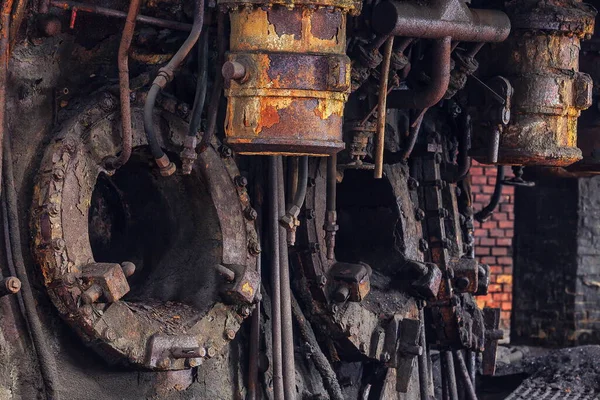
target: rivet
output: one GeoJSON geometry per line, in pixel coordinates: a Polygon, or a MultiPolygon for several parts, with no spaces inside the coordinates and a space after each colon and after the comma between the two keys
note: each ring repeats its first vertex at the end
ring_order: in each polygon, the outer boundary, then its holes
{"type": "Polygon", "coordinates": [[[228,340],[233,340],[235,337],[235,331],[231,329],[227,329],[229,330],[226,330],[225,335],[228,340]]]}
{"type": "Polygon", "coordinates": [[[254,208],[250,207],[247,207],[244,211],[244,215],[246,218],[247,219],[253,221],[257,219],[257,212],[254,208]]]}
{"type": "Polygon", "coordinates": [[[234,178],[234,181],[237,186],[242,188],[247,186],[248,182],[247,178],[243,176],[239,175],[234,178]]]}
{"type": "Polygon", "coordinates": [[[208,348],[207,353],[208,357],[211,358],[215,356],[216,354],[217,353],[215,348],[211,346],[211,347],[208,348]]]}
{"type": "Polygon", "coordinates": [[[112,328],[108,327],[106,328],[105,328],[102,334],[103,338],[108,341],[111,342],[117,339],[117,335],[115,331],[112,328]]]}
{"type": "Polygon", "coordinates": [[[52,247],[57,251],[62,251],[64,248],[66,244],[65,240],[61,238],[57,238],[52,241],[52,247]]]}

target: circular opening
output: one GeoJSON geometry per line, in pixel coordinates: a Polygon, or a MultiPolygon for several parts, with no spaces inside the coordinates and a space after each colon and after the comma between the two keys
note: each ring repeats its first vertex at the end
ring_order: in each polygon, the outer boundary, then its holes
{"type": "MultiPolygon", "coordinates": [[[[216,211],[206,185],[201,177],[194,174],[186,176],[176,174],[170,177],[164,177],[160,175],[149,152],[143,147],[135,150],[129,162],[111,176],[100,174],[93,192],[89,213],[89,237],[94,257],[97,262],[115,262],[132,261],[136,266],[136,272],[129,280],[131,290],[123,299],[131,302],[172,301],[186,303],[205,312],[211,307],[218,295],[218,283],[214,265],[221,262],[222,250],[222,238],[216,211]]],[[[170,155],[171,159],[178,159],[175,155],[170,155]]]]}

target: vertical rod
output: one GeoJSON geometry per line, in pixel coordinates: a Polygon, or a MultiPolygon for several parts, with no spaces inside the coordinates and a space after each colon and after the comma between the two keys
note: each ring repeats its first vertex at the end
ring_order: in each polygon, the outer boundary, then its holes
{"type": "Polygon", "coordinates": [[[272,155],[269,159],[269,232],[271,243],[271,264],[272,314],[272,340],[273,362],[273,391],[275,400],[284,400],[282,364],[281,309],[280,276],[279,231],[278,181],[277,170],[278,157],[272,155]]]}
{"type": "Polygon", "coordinates": [[[476,387],[476,358],[477,354],[476,352],[471,350],[467,350],[467,366],[473,387],[476,387]]]}
{"type": "Polygon", "coordinates": [[[468,400],[477,400],[476,392],[473,385],[471,381],[471,377],[469,376],[469,372],[462,354],[459,350],[454,352],[458,366],[458,372],[463,384],[468,400]]]}
{"type": "Polygon", "coordinates": [[[375,165],[375,179],[381,179],[383,175],[383,164],[384,144],[387,106],[386,106],[388,79],[390,68],[390,64],[393,47],[394,37],[390,35],[385,44],[382,67],[380,78],[379,96],[378,103],[378,114],[376,138],[375,165]]]}
{"type": "Polygon", "coordinates": [[[425,350],[427,354],[428,366],[428,381],[429,385],[428,390],[429,395],[432,399],[435,398],[435,391],[433,375],[433,363],[431,357],[431,351],[428,347],[427,349],[423,349],[424,352],[425,350]]]}
{"type": "Polygon", "coordinates": [[[418,359],[419,382],[420,394],[421,400],[429,400],[429,376],[428,357],[426,338],[425,328],[424,313],[423,307],[421,305],[419,312],[419,316],[421,324],[420,335],[420,343],[422,350],[421,354],[418,359]]]}
{"type": "Polygon", "coordinates": [[[443,352],[440,352],[440,372],[442,384],[442,400],[449,400],[448,375],[447,377],[446,371],[448,367],[446,360],[443,356],[443,352]]]}
{"type": "Polygon", "coordinates": [[[326,256],[328,260],[333,260],[335,257],[335,239],[337,227],[337,219],[336,204],[337,200],[336,196],[337,172],[337,154],[331,154],[327,161],[327,178],[326,209],[325,230],[326,256]]]}
{"type": "MultiPolygon", "coordinates": [[[[287,232],[284,227],[279,226],[279,246],[280,268],[280,281],[282,336],[282,347],[283,377],[285,400],[291,400],[295,398],[295,370],[293,336],[293,328],[291,304],[291,294],[289,264],[288,257],[287,232]]],[[[277,163],[278,205],[278,216],[281,217],[285,214],[285,188],[282,156],[277,156],[277,163]]]]}
{"type": "Polygon", "coordinates": [[[446,367],[445,371],[441,371],[447,375],[447,384],[449,391],[449,396],[450,400],[458,400],[458,392],[457,388],[455,372],[454,367],[453,355],[451,351],[442,351],[442,357],[445,361],[446,367]]]}

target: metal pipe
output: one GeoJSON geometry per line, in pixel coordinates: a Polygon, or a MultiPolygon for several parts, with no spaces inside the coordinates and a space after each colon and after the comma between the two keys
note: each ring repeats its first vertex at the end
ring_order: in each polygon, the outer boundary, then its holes
{"type": "MultiPolygon", "coordinates": [[[[74,9],[80,11],[111,17],[124,19],[128,16],[125,12],[104,7],[74,1],[52,0],[49,2],[42,2],[40,8],[40,13],[47,13],[47,9],[43,12],[44,4],[46,3],[51,6],[65,10],[70,10],[74,9]]],[[[193,29],[193,25],[179,22],[166,20],[142,15],[138,15],[136,19],[137,22],[153,25],[162,28],[183,31],[190,31],[193,29]]]]}
{"type": "Polygon", "coordinates": [[[448,88],[451,74],[451,37],[447,36],[434,42],[432,50],[433,56],[431,64],[432,66],[431,80],[428,86],[423,89],[401,90],[393,91],[388,97],[387,104],[387,108],[413,109],[425,109],[433,106],[439,102],[444,96],[448,88]]]}
{"type": "Polygon", "coordinates": [[[420,307],[419,312],[419,318],[421,323],[420,336],[420,343],[422,350],[423,350],[419,356],[418,361],[419,383],[419,387],[421,400],[429,400],[429,383],[428,352],[426,351],[427,347],[423,307],[420,307]]]}
{"type": "Polygon", "coordinates": [[[172,175],[175,171],[174,164],[171,162],[158,143],[154,129],[154,125],[152,117],[157,95],[174,77],[174,73],[195,45],[202,31],[204,19],[204,0],[196,0],[194,22],[190,33],[183,44],[167,64],[167,65],[161,68],[153,82],[144,107],[144,125],[148,142],[153,150],[152,151],[156,162],[160,169],[163,176],[167,176],[172,175]]]}
{"type": "Polygon", "coordinates": [[[117,169],[124,165],[129,160],[132,150],[132,121],[130,101],[129,69],[128,64],[128,56],[136,24],[136,19],[141,7],[141,0],[131,0],[118,51],[118,60],[119,80],[121,111],[121,124],[122,150],[118,157],[111,157],[106,160],[106,164],[109,169],[117,169]]]}
{"type": "MultiPolygon", "coordinates": [[[[60,400],[60,395],[58,391],[59,383],[54,356],[46,340],[41,322],[37,312],[37,308],[22,253],[21,233],[19,226],[18,205],[17,194],[15,185],[11,151],[10,138],[6,134],[3,151],[4,155],[3,161],[4,167],[4,198],[6,205],[8,220],[3,222],[8,225],[9,234],[7,239],[10,243],[16,275],[22,283],[21,290],[26,318],[35,350],[39,360],[41,374],[46,390],[46,396],[48,400],[60,400]]],[[[3,39],[8,43],[8,35],[3,33],[3,39]]]]}
{"type": "Polygon", "coordinates": [[[1,25],[0,32],[0,191],[2,186],[2,160],[3,154],[2,147],[6,130],[6,123],[5,119],[6,113],[6,98],[9,56],[9,35],[10,17],[14,0],[3,0],[0,12],[0,21],[1,25]]]}
{"type": "Polygon", "coordinates": [[[488,205],[474,215],[474,217],[477,221],[481,223],[485,221],[490,218],[496,208],[501,200],[504,176],[504,167],[500,165],[501,166],[497,166],[497,173],[496,177],[495,188],[489,203],[488,205]]]}
{"type": "Polygon", "coordinates": [[[465,390],[468,400],[477,400],[476,393],[467,368],[465,361],[461,352],[459,351],[454,351],[454,357],[456,358],[459,369],[459,375],[462,379],[463,386],[465,390]]]}
{"type": "Polygon", "coordinates": [[[471,160],[468,154],[471,142],[471,116],[465,111],[460,119],[460,124],[459,128],[462,132],[458,139],[458,158],[457,163],[458,167],[456,171],[454,181],[456,182],[465,178],[469,171],[471,166],[471,160]]]}
{"type": "Polygon", "coordinates": [[[413,150],[418,138],[423,119],[427,109],[422,109],[419,113],[415,121],[411,123],[409,135],[407,139],[406,144],[402,150],[400,156],[401,160],[404,161],[408,160],[413,150]]]}
{"type": "Polygon", "coordinates": [[[509,36],[511,25],[508,16],[504,13],[496,10],[474,9],[468,8],[462,0],[446,0],[443,2],[435,2],[430,6],[425,6],[412,2],[387,1],[379,3],[373,10],[373,28],[382,35],[389,34],[400,36],[428,39],[439,39],[450,36],[454,41],[469,42],[502,42],[509,36]],[[457,15],[456,20],[444,14],[440,3],[449,9],[454,8],[454,14],[457,15]]]}
{"type": "Polygon", "coordinates": [[[297,218],[305,201],[308,181],[308,156],[301,156],[299,161],[298,176],[298,185],[295,191],[293,200],[290,204],[289,208],[286,212],[284,217],[297,218]]]}
{"type": "Polygon", "coordinates": [[[271,314],[273,365],[273,391],[275,400],[284,400],[282,357],[281,291],[280,280],[280,265],[279,228],[278,183],[278,158],[272,155],[269,160],[269,234],[271,241],[271,285],[272,297],[271,314]]]}
{"type": "MultiPolygon", "coordinates": [[[[223,89],[223,76],[218,69],[210,98],[210,102],[208,110],[208,115],[207,128],[198,147],[198,153],[202,153],[210,146],[216,130],[216,123],[218,115],[218,111],[223,89]]],[[[217,36],[218,58],[218,66],[221,66],[223,63],[227,44],[225,38],[225,18],[223,13],[219,12],[217,15],[217,36]]]]}
{"type": "Polygon", "coordinates": [[[387,109],[386,104],[388,87],[388,80],[390,69],[391,56],[393,49],[394,37],[392,36],[386,40],[384,51],[380,79],[378,105],[377,114],[378,114],[377,121],[375,159],[374,176],[377,180],[383,178],[383,162],[385,138],[386,114],[387,109]]]}
{"type": "MultiPolygon", "coordinates": [[[[295,398],[296,389],[295,386],[295,364],[294,355],[293,332],[290,277],[288,254],[287,236],[287,232],[285,228],[280,225],[279,232],[280,281],[281,310],[282,348],[283,374],[284,394],[286,400],[295,398]]],[[[283,160],[281,156],[277,156],[278,209],[281,218],[285,209],[285,189],[283,166],[283,160]]]]}
{"type": "Polygon", "coordinates": [[[336,205],[337,199],[337,154],[331,154],[327,161],[327,173],[326,214],[324,230],[325,230],[326,256],[327,260],[333,260],[335,257],[335,238],[337,230],[338,230],[336,205]]]}
{"type": "Polygon", "coordinates": [[[442,351],[441,356],[445,363],[446,367],[442,372],[446,374],[446,378],[449,395],[449,400],[458,400],[458,393],[455,373],[454,366],[453,355],[451,351],[442,351]]]}
{"type": "Polygon", "coordinates": [[[322,352],[311,325],[307,321],[296,299],[292,295],[292,311],[298,327],[298,329],[303,341],[309,346],[311,353],[311,359],[322,378],[324,386],[331,400],[344,400],[343,393],[335,372],[332,368],[330,363],[326,356],[322,352]]]}
{"type": "Polygon", "coordinates": [[[476,352],[471,350],[467,350],[466,355],[467,353],[467,368],[469,372],[469,374],[473,387],[476,387],[476,356],[477,356],[476,352]]]}

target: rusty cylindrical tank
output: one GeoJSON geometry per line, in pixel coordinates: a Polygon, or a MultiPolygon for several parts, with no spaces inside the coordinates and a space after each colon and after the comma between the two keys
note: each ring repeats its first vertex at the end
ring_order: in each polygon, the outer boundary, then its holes
{"type": "Polygon", "coordinates": [[[225,124],[227,143],[240,154],[288,154],[324,155],[336,153],[345,147],[342,138],[343,111],[350,89],[350,61],[346,54],[346,17],[348,13],[359,13],[361,3],[353,0],[304,0],[284,3],[279,0],[271,1],[241,2],[237,0],[219,0],[220,6],[229,10],[231,21],[230,52],[223,67],[228,103],[225,124]]]}
{"type": "MultiPolygon", "coordinates": [[[[589,75],[579,72],[580,41],[593,33],[596,9],[578,0],[513,0],[506,3],[507,13],[511,19],[513,31],[507,40],[494,49],[496,58],[494,74],[503,76],[508,79],[514,88],[510,123],[502,129],[497,164],[522,165],[567,166],[581,159],[582,153],[577,147],[577,119],[582,111],[591,105],[592,80],[589,75]]],[[[490,136],[480,131],[475,139],[473,156],[480,162],[489,162],[483,149],[487,147],[490,136]]]]}

